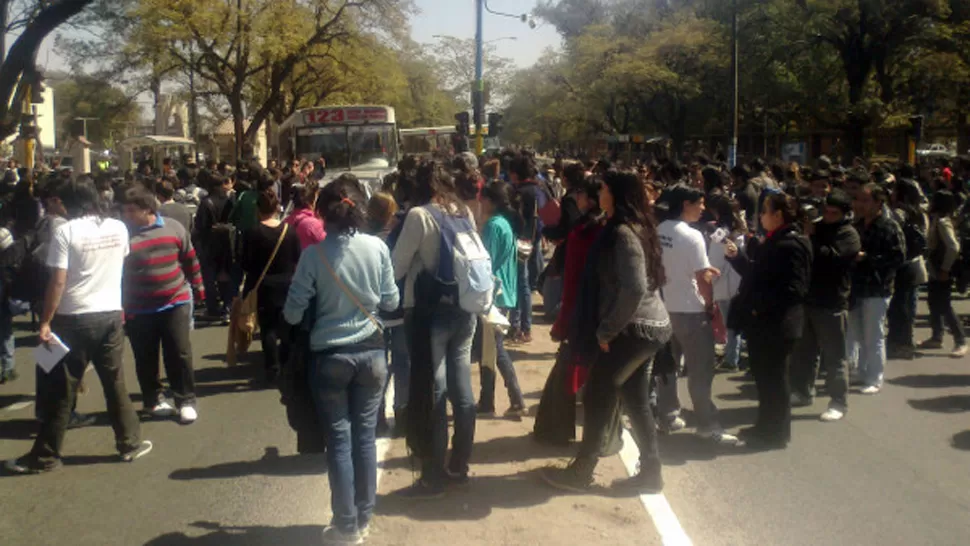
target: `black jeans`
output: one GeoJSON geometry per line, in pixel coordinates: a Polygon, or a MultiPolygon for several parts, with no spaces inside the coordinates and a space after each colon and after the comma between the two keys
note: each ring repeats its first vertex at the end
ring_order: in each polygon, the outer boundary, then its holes
{"type": "Polygon", "coordinates": [[[955,344],[959,346],[967,342],[961,323],[952,306],[952,279],[947,281],[930,280],[928,284],[928,304],[930,312],[930,324],[932,331],[932,336],[934,340],[942,341],[944,336],[944,323],[949,329],[954,338],[955,344]]]}
{"type": "Polygon", "coordinates": [[[902,347],[913,347],[914,343],[913,337],[917,303],[917,286],[905,275],[897,274],[893,295],[887,313],[888,330],[887,341],[891,346],[902,347]]]}
{"type": "Polygon", "coordinates": [[[577,458],[588,462],[595,461],[600,455],[609,426],[620,406],[617,402],[618,397],[629,416],[634,439],[639,449],[641,471],[659,472],[661,466],[658,448],[656,426],[650,403],[651,370],[654,357],[663,345],[656,342],[621,335],[611,343],[609,353],[600,353],[591,367],[584,393],[584,424],[582,441],[577,458]],[[621,384],[617,385],[618,374],[627,374],[633,366],[632,374],[621,384]]]}
{"type": "Polygon", "coordinates": [[[265,369],[272,373],[279,373],[281,362],[287,362],[290,354],[290,344],[289,335],[281,335],[280,330],[285,326],[282,319],[282,308],[268,307],[261,307],[256,311],[260,329],[260,336],[265,369]]]}
{"type": "Polygon", "coordinates": [[[235,293],[232,282],[226,271],[210,257],[206,249],[199,249],[199,258],[206,296],[207,313],[211,316],[219,316],[228,315],[235,293]]]}
{"type": "Polygon", "coordinates": [[[55,464],[62,456],[62,448],[70,413],[76,399],[78,385],[89,362],[93,363],[103,387],[108,416],[115,435],[116,448],[122,453],[135,449],[140,443],[140,422],[127,393],[123,372],[123,342],[122,313],[119,311],[76,315],[57,315],[52,322],[51,328],[71,350],[64,360],[48,374],[41,377],[44,396],[37,401],[44,406],[40,413],[44,418],[39,424],[39,431],[30,454],[42,465],[49,466],[55,464]]]}
{"type": "Polygon", "coordinates": [[[150,408],[165,397],[159,375],[159,358],[161,352],[167,377],[177,406],[194,406],[196,402],[193,360],[190,335],[191,305],[181,305],[161,312],[136,315],[130,318],[125,325],[133,352],[139,384],[142,392],[144,408],[150,408]]]}
{"type": "Polygon", "coordinates": [[[755,434],[763,439],[787,444],[791,437],[791,425],[790,382],[789,378],[790,362],[795,340],[786,339],[779,333],[775,333],[763,328],[747,332],[750,368],[755,380],[758,393],[759,404],[755,429],[755,434]]]}

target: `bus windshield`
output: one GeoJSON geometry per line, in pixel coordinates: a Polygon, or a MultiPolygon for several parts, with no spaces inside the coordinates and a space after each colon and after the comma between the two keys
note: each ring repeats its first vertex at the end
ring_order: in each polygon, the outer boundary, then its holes
{"type": "Polygon", "coordinates": [[[324,158],[329,168],[342,168],[353,169],[362,168],[387,168],[396,164],[398,155],[396,132],[393,124],[378,124],[359,126],[338,126],[298,129],[296,140],[296,155],[308,159],[324,158]]]}

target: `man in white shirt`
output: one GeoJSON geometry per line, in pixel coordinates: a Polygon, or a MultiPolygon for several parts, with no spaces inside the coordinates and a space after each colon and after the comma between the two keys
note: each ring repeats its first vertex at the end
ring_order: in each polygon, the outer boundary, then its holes
{"type": "Polygon", "coordinates": [[[140,438],[140,423],[126,390],[123,372],[122,270],[129,247],[128,230],[120,221],[104,217],[98,192],[92,182],[84,181],[64,186],[59,196],[71,219],[55,230],[46,262],[52,271],[41,318],[39,339],[44,343],[52,342],[55,332],[71,352],[47,374],[40,377],[46,394],[38,403],[43,404],[39,429],[33,448],[27,455],[4,463],[8,471],[20,474],[35,474],[57,469],[61,464],[61,451],[71,409],[77,394],[77,388],[89,362],[93,364],[103,386],[107,407],[121,461],[130,462],[150,452],[153,444],[140,438]]]}
{"type": "MultiPolygon", "coordinates": [[[[688,390],[692,400],[698,435],[721,444],[737,444],[737,438],[724,432],[717,420],[717,409],[712,400],[712,386],[715,370],[714,337],[712,323],[714,301],[711,281],[720,273],[709,262],[703,235],[688,224],[699,221],[704,208],[704,192],[694,188],[678,185],[665,192],[663,197],[669,204],[670,219],[660,224],[658,231],[663,249],[662,257],[667,279],[662,291],[664,301],[671,320],[675,355],[683,355],[688,377],[688,390]]],[[[671,432],[684,428],[685,424],[680,417],[681,408],[677,388],[677,372],[664,378],[658,388],[658,403],[663,425],[671,432]]]]}

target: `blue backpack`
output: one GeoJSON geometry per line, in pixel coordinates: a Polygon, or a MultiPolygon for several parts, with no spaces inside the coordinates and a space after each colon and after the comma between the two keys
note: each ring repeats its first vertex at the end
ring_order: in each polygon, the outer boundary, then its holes
{"type": "Polygon", "coordinates": [[[436,280],[445,287],[445,295],[449,295],[465,311],[475,314],[486,314],[493,306],[494,288],[491,259],[478,234],[468,218],[446,214],[432,204],[425,208],[438,225],[441,236],[439,263],[435,276],[436,280]]]}

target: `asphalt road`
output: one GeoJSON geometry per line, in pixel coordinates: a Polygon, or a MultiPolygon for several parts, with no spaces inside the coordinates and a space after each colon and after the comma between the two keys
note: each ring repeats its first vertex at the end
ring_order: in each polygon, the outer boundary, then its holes
{"type": "MultiPolygon", "coordinates": [[[[874,397],[852,396],[845,421],[825,424],[816,419],[827,403],[821,397],[814,408],[798,409],[789,450],[754,454],[725,448],[714,450],[685,432],[661,438],[668,504],[691,540],[696,545],[964,545],[970,543],[970,359],[952,360],[939,353],[910,362],[890,362],[885,391],[874,397]]],[[[70,544],[80,546],[294,546],[316,544],[329,515],[329,495],[323,458],[295,456],[295,437],[288,428],[276,391],[254,389],[252,365],[228,369],[220,363],[225,330],[213,327],[193,333],[200,398],[200,421],[187,427],[172,421],[144,421],[144,436],[156,443],[153,453],[132,464],[116,464],[98,380],[89,374],[90,392],[82,396],[79,410],[99,414],[97,426],[67,432],[65,468],[48,475],[0,478],[0,544],[12,546],[70,544]]],[[[401,442],[387,445],[374,544],[516,544],[660,544],[650,517],[636,499],[617,499],[604,495],[560,496],[535,479],[535,468],[569,456],[572,450],[541,449],[528,439],[531,417],[520,423],[499,420],[479,422],[471,489],[423,507],[400,502],[391,493],[414,479],[401,442]]],[[[17,362],[26,377],[0,388],[0,458],[11,458],[28,451],[34,431],[29,333],[22,332],[17,362]]],[[[753,386],[739,374],[721,374],[714,388],[724,424],[735,429],[753,421],[753,386]]],[[[534,344],[515,353],[520,380],[531,404],[535,404],[555,349],[538,327],[534,344]]],[[[599,467],[597,481],[606,484],[623,474],[623,465],[614,456],[599,467]]],[[[126,373],[130,392],[138,393],[129,352],[126,373]]],[[[508,402],[500,387],[497,402],[500,413],[508,402]]],[[[960,301],[957,310],[970,314],[970,302],[960,301]]]]}

